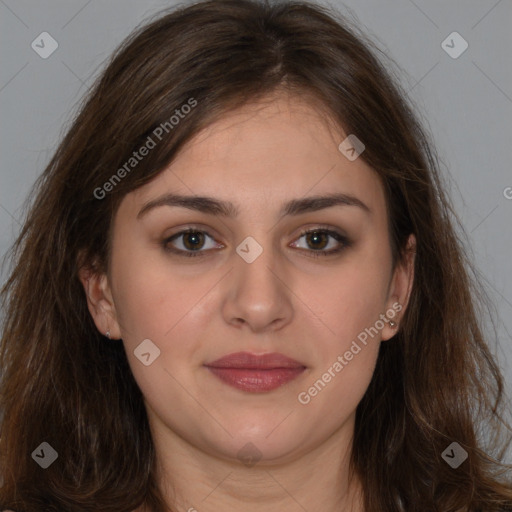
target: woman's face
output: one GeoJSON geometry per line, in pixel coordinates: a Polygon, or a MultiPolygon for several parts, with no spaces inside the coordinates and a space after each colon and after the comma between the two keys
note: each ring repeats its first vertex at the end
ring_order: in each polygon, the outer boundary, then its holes
{"type": "Polygon", "coordinates": [[[99,329],[123,340],[132,372],[144,396],[153,434],[162,442],[177,437],[201,451],[223,458],[275,463],[290,460],[325,445],[329,439],[350,439],[356,408],[371,381],[381,341],[396,334],[388,320],[400,323],[412,278],[410,267],[398,266],[393,272],[384,191],[377,174],[360,158],[350,161],[337,147],[349,135],[330,128],[320,112],[297,99],[280,94],[271,102],[254,104],[227,115],[190,141],[172,164],[153,181],[124,197],[114,221],[110,277],[93,278],[89,283],[90,308],[99,329]],[[208,198],[185,206],[185,198],[208,198]],[[172,196],[184,197],[181,206],[172,201],[172,196]],[[337,201],[321,199],[337,195],[337,201]],[[178,234],[190,228],[192,233],[178,234]]]}

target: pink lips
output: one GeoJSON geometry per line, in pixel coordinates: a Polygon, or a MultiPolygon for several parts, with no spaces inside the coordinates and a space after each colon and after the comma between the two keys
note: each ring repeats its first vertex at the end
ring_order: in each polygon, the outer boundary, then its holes
{"type": "Polygon", "coordinates": [[[225,383],[243,391],[252,392],[265,392],[273,390],[296,378],[306,369],[304,365],[279,353],[273,353],[257,355],[246,352],[238,352],[223,357],[211,363],[205,364],[206,368],[225,383]]]}

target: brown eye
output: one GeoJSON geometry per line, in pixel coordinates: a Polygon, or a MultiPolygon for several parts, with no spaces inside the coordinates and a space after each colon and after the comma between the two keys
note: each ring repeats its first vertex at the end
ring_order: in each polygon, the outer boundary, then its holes
{"type": "Polygon", "coordinates": [[[306,234],[306,240],[309,246],[314,249],[323,249],[327,246],[329,239],[329,235],[324,232],[318,231],[314,231],[306,234]]]}
{"type": "Polygon", "coordinates": [[[205,238],[203,233],[199,232],[188,232],[183,235],[183,245],[188,249],[192,250],[196,250],[202,248],[205,238]]]}
{"type": "Polygon", "coordinates": [[[351,245],[351,243],[347,237],[336,231],[329,229],[321,229],[319,228],[311,230],[303,231],[297,240],[305,239],[305,244],[300,245],[299,242],[294,242],[293,246],[304,250],[310,255],[315,257],[321,255],[325,256],[334,255],[340,252],[351,245]]]}
{"type": "Polygon", "coordinates": [[[189,229],[179,232],[164,240],[163,239],[162,245],[165,251],[188,257],[201,256],[205,256],[209,251],[209,249],[221,248],[223,244],[217,244],[211,235],[204,231],[199,230],[196,228],[189,228],[189,229]]]}

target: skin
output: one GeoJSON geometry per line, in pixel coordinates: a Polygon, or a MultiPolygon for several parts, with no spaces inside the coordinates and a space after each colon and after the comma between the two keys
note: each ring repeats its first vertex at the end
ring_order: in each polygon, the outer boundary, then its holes
{"type": "MultiPolygon", "coordinates": [[[[100,332],[122,338],[134,377],[143,393],[158,459],[158,480],[170,504],[175,497],[178,510],[205,512],[232,510],[282,512],[302,510],[362,511],[359,479],[348,480],[348,468],[356,409],[371,380],[380,344],[397,333],[388,323],[306,406],[297,401],[299,393],[306,391],[351,347],[352,341],[398,301],[404,309],[392,319],[399,324],[407,305],[413,280],[414,236],[409,237],[411,256],[393,270],[383,185],[375,172],[360,158],[350,162],[337,148],[346,135],[311,104],[281,92],[270,101],[260,101],[226,115],[192,139],[169,167],[149,183],[124,197],[114,220],[112,255],[108,275],[95,275],[84,269],[81,275],[91,314],[100,332]],[[239,350],[255,353],[281,352],[308,367],[302,375],[272,392],[249,393],[225,385],[202,365],[239,350]],[[205,196],[233,202],[240,214],[230,218],[173,206],[156,207],[138,219],[137,215],[145,204],[169,192],[205,196]],[[281,218],[277,213],[288,200],[335,192],[354,195],[371,210],[348,204],[281,218]],[[186,257],[164,251],[163,240],[190,226],[213,237],[205,237],[202,257],[186,257]],[[326,251],[340,246],[333,237],[319,242],[300,235],[302,230],[317,228],[325,223],[353,242],[336,255],[313,257],[316,246],[326,251]],[[133,352],[143,339],[150,339],[162,352],[150,366],[142,365],[133,352]],[[254,238],[264,250],[254,262],[248,264],[235,250],[248,235],[254,238]],[[248,443],[253,443],[262,458],[253,466],[244,465],[236,455],[248,443]]],[[[193,246],[185,235],[167,244],[181,250],[193,246]]]]}

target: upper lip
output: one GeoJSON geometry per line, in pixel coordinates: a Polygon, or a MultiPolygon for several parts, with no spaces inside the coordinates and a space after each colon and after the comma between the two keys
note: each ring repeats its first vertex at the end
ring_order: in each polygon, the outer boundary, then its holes
{"type": "Polygon", "coordinates": [[[210,363],[206,363],[204,366],[218,368],[255,369],[266,369],[291,368],[306,368],[303,364],[280,353],[270,353],[258,355],[247,352],[237,352],[222,357],[210,363]]]}

